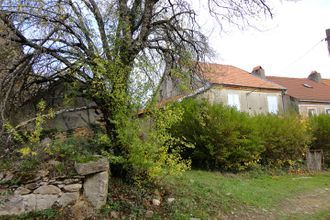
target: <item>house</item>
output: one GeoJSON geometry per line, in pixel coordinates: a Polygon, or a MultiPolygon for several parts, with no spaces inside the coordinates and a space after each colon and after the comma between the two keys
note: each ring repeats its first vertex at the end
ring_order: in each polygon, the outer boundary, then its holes
{"type": "MultiPolygon", "coordinates": [[[[236,67],[229,65],[202,63],[200,69],[200,75],[203,79],[204,83],[200,83],[199,86],[194,88],[192,93],[183,95],[181,97],[193,96],[197,98],[206,99],[211,103],[222,103],[234,107],[238,110],[252,114],[269,113],[274,113],[283,112],[284,109],[283,104],[283,96],[286,92],[286,88],[266,79],[263,69],[260,67],[255,68],[251,73],[236,67]]],[[[168,99],[174,96],[179,97],[178,90],[174,87],[172,82],[166,82],[161,87],[161,98],[164,100],[168,99]]]]}
{"type": "Polygon", "coordinates": [[[322,80],[320,73],[314,71],[306,78],[299,78],[279,77],[271,76],[267,77],[267,79],[288,89],[284,97],[284,103],[285,107],[291,106],[303,116],[316,115],[324,113],[326,114],[330,114],[330,89],[329,80],[322,80]]]}
{"type": "Polygon", "coordinates": [[[330,86],[330,79],[322,79],[322,83],[330,86]]]}

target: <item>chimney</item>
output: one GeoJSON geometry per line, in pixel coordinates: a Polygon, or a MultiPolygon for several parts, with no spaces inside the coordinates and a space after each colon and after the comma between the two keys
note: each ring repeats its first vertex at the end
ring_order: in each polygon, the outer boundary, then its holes
{"type": "Polygon", "coordinates": [[[265,71],[261,66],[257,66],[255,67],[254,67],[251,73],[253,75],[262,79],[266,79],[265,72],[265,71]]]}
{"type": "Polygon", "coordinates": [[[321,74],[316,71],[312,71],[308,77],[308,79],[314,81],[318,83],[322,83],[320,82],[322,81],[321,74]]]}

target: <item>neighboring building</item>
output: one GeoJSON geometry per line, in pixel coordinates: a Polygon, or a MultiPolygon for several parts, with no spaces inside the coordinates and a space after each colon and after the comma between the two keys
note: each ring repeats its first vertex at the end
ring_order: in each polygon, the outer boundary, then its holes
{"type": "MultiPolygon", "coordinates": [[[[268,113],[277,113],[283,111],[283,95],[286,91],[285,87],[279,85],[275,83],[268,81],[265,77],[264,71],[261,67],[257,67],[250,73],[234,66],[217,64],[209,64],[201,64],[201,75],[203,78],[204,84],[198,88],[194,88],[194,92],[187,96],[193,96],[197,98],[202,98],[206,99],[211,103],[222,103],[236,108],[241,111],[247,112],[251,114],[268,113]]],[[[166,86],[162,86],[163,97],[161,96],[164,100],[171,98],[169,95],[178,95],[177,89],[169,87],[170,83],[167,83],[166,86]],[[168,96],[164,96],[164,94],[168,94],[168,96]]]]}
{"type": "Polygon", "coordinates": [[[326,84],[326,85],[330,86],[330,79],[322,79],[322,83],[326,84]]]}
{"type": "Polygon", "coordinates": [[[284,102],[286,106],[292,106],[303,116],[323,114],[330,114],[330,86],[326,84],[328,84],[330,80],[322,80],[320,73],[314,71],[306,78],[295,78],[268,76],[267,79],[273,82],[283,86],[287,89],[287,93],[284,97],[285,102],[284,102]]]}

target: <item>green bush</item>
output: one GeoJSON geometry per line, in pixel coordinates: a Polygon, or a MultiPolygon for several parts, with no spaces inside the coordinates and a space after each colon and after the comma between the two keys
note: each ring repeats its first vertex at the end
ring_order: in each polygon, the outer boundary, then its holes
{"type": "Polygon", "coordinates": [[[323,115],[321,115],[310,117],[310,121],[312,132],[314,138],[311,144],[311,148],[314,149],[322,149],[324,153],[325,157],[325,163],[329,168],[330,166],[330,115],[321,114],[323,115]]]}
{"type": "Polygon", "coordinates": [[[276,167],[291,166],[295,165],[303,160],[307,149],[311,141],[311,136],[309,126],[307,121],[303,120],[297,115],[288,115],[280,116],[267,114],[269,115],[262,115],[254,116],[254,121],[259,126],[256,126],[258,134],[261,138],[265,147],[265,151],[261,155],[261,164],[276,167]]]}
{"type": "Polygon", "coordinates": [[[172,127],[173,135],[179,138],[183,138],[187,142],[193,144],[196,148],[187,150],[183,153],[186,158],[191,157],[194,166],[212,169],[217,169],[229,171],[236,171],[243,170],[252,166],[257,163],[264,149],[261,140],[256,131],[254,121],[245,113],[239,112],[232,108],[226,107],[222,105],[212,105],[205,101],[199,101],[191,99],[178,104],[184,108],[183,120],[172,127]]]}
{"type": "Polygon", "coordinates": [[[252,116],[222,105],[212,105],[205,101],[201,101],[190,99],[177,104],[184,108],[183,121],[172,126],[172,132],[174,136],[181,138],[195,146],[194,149],[185,150],[183,154],[184,158],[191,158],[194,166],[205,168],[218,169],[228,171],[237,171],[249,168],[259,164],[269,167],[275,167],[279,168],[296,165],[303,161],[307,148],[310,143],[312,138],[308,121],[302,119],[296,115],[270,115],[272,114],[252,116]]]}
{"type": "MultiPolygon", "coordinates": [[[[133,180],[139,184],[145,181],[153,181],[157,182],[167,175],[178,175],[190,168],[190,161],[182,159],[179,149],[172,149],[172,143],[179,141],[172,137],[168,130],[168,128],[174,123],[181,121],[182,111],[178,108],[164,108],[150,112],[146,112],[142,118],[130,118],[130,120],[126,120],[122,127],[118,130],[118,134],[120,142],[119,150],[120,154],[116,153],[116,148],[113,150],[104,151],[103,154],[109,158],[113,173],[119,172],[117,174],[129,180],[133,180]]],[[[100,135],[98,141],[98,145],[113,147],[110,141],[106,135],[100,135]]]]}

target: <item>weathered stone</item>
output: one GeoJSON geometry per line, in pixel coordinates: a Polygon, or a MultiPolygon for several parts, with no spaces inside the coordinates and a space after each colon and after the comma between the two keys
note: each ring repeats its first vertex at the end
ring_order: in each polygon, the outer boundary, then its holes
{"type": "Polygon", "coordinates": [[[40,143],[42,147],[49,147],[51,145],[52,141],[49,137],[47,137],[43,139],[40,143]]]}
{"type": "Polygon", "coordinates": [[[152,204],[155,206],[159,206],[161,202],[159,201],[161,200],[156,199],[152,199],[152,204]]]}
{"type": "Polygon", "coordinates": [[[0,205],[0,216],[5,215],[19,215],[33,211],[37,210],[36,209],[36,195],[32,194],[27,194],[29,195],[15,195],[8,198],[8,202],[7,200],[4,204],[0,205]]]}
{"type": "Polygon", "coordinates": [[[84,195],[89,202],[97,209],[99,209],[104,205],[105,205],[108,192],[108,186],[109,172],[105,171],[90,176],[86,178],[83,186],[84,190],[84,195]]]}
{"type": "Polygon", "coordinates": [[[39,187],[39,184],[37,183],[28,183],[30,184],[26,184],[25,187],[26,188],[30,190],[33,190],[39,187]]]}
{"type": "Polygon", "coordinates": [[[49,171],[47,170],[40,170],[37,172],[37,176],[44,177],[46,177],[49,173],[49,171]]]}
{"type": "Polygon", "coordinates": [[[170,204],[174,202],[175,200],[175,198],[167,198],[167,202],[170,204]]]}
{"type": "Polygon", "coordinates": [[[109,162],[107,158],[100,158],[100,159],[93,161],[92,161],[85,163],[75,163],[75,168],[78,174],[81,175],[86,175],[100,172],[109,170],[109,162]]]}
{"type": "Polygon", "coordinates": [[[153,217],[154,213],[152,210],[148,210],[145,215],[146,218],[149,219],[153,217]]]}
{"type": "Polygon", "coordinates": [[[120,217],[119,212],[115,211],[111,211],[110,214],[111,219],[119,219],[120,217]]]}
{"type": "Polygon", "coordinates": [[[69,192],[75,192],[79,191],[82,187],[82,184],[69,184],[71,185],[67,185],[63,187],[64,191],[69,192]]]}
{"type": "Polygon", "coordinates": [[[12,172],[8,171],[7,171],[4,176],[3,181],[10,181],[14,178],[14,174],[12,172]]]}
{"type": "Polygon", "coordinates": [[[66,193],[62,194],[62,195],[57,201],[60,206],[60,207],[64,207],[71,204],[75,203],[79,198],[79,192],[69,192],[71,193],[66,193]]]}
{"type": "Polygon", "coordinates": [[[36,194],[36,210],[42,210],[51,208],[53,205],[58,199],[58,195],[53,195],[47,194],[49,195],[41,194],[36,194]]]}
{"type": "Polygon", "coordinates": [[[35,194],[49,195],[60,194],[61,192],[61,190],[57,187],[53,185],[43,185],[45,186],[41,186],[35,190],[34,191],[35,194]]]}
{"type": "Polygon", "coordinates": [[[66,185],[77,183],[81,180],[79,179],[66,179],[62,182],[66,185]]]}
{"type": "Polygon", "coordinates": [[[28,189],[24,187],[20,187],[16,189],[14,193],[16,195],[25,195],[31,193],[31,190],[28,189]]]}
{"type": "Polygon", "coordinates": [[[36,208],[37,198],[36,200],[36,195],[32,194],[27,194],[29,195],[22,195],[21,197],[23,200],[24,213],[31,212],[31,211],[35,211],[37,210],[36,208]]]}
{"type": "Polygon", "coordinates": [[[37,176],[32,179],[28,179],[30,180],[25,181],[25,183],[31,183],[39,181],[41,178],[40,176],[37,176]]]}
{"type": "Polygon", "coordinates": [[[23,214],[24,212],[24,207],[23,200],[21,196],[14,196],[10,198],[5,203],[0,205],[0,216],[7,215],[23,214]]]}

